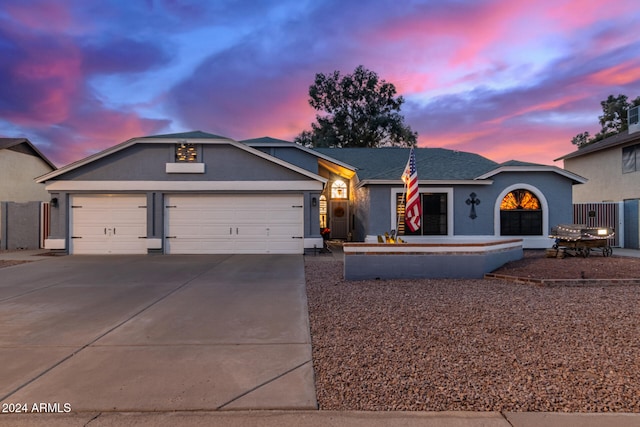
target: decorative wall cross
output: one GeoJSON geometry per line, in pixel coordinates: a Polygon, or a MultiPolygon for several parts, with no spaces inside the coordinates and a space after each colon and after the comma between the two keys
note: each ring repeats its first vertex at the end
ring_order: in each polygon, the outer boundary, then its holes
{"type": "Polygon", "coordinates": [[[469,217],[472,219],[474,219],[477,217],[475,209],[475,206],[480,204],[480,200],[476,198],[476,196],[475,192],[473,192],[469,195],[469,199],[465,200],[467,205],[471,205],[471,209],[469,217]]]}

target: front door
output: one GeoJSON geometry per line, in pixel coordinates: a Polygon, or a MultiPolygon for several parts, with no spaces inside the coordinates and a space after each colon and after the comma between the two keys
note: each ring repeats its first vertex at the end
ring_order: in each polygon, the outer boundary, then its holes
{"type": "Polygon", "coordinates": [[[349,223],[348,200],[332,200],[330,203],[330,235],[332,239],[342,239],[346,240],[348,238],[349,226],[348,228],[349,223]]]}

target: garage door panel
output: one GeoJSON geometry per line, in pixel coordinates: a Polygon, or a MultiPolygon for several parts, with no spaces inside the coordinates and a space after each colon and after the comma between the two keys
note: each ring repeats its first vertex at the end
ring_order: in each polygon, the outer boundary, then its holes
{"type": "Polygon", "coordinates": [[[227,249],[230,244],[228,240],[221,239],[216,241],[215,251],[212,250],[211,240],[185,239],[173,239],[167,241],[166,248],[167,253],[174,254],[215,254],[228,253],[227,249]]]}
{"type": "Polygon", "coordinates": [[[71,199],[71,211],[70,215],[71,241],[70,247],[71,253],[78,254],[143,254],[147,252],[146,245],[146,195],[73,195],[71,199]]]}
{"type": "Polygon", "coordinates": [[[165,233],[172,238],[167,240],[166,253],[303,253],[303,222],[302,195],[167,195],[165,201],[167,207],[165,211],[165,233]]]}

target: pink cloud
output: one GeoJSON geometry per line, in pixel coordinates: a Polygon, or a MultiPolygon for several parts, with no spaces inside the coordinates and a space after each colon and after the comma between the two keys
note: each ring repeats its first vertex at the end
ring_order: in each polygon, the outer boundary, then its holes
{"type": "MultiPolygon", "coordinates": [[[[633,59],[617,65],[606,68],[587,77],[588,83],[606,86],[619,85],[621,86],[640,81],[640,61],[633,59]]],[[[635,93],[630,95],[635,96],[635,93]]]]}
{"type": "Polygon", "coordinates": [[[137,113],[109,110],[98,105],[93,109],[80,112],[62,126],[53,130],[42,129],[42,132],[53,142],[44,151],[56,164],[61,165],[67,164],[135,137],[144,136],[158,133],[169,124],[170,120],[150,119],[142,118],[137,113]]]}

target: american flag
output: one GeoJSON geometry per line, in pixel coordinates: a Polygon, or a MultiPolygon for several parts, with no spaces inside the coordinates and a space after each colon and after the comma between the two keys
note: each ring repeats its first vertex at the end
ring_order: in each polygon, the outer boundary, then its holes
{"type": "Polygon", "coordinates": [[[402,176],[402,179],[406,187],[406,192],[405,221],[410,231],[415,232],[420,228],[420,220],[422,212],[418,187],[418,179],[415,161],[414,149],[411,147],[410,156],[402,176]]]}

